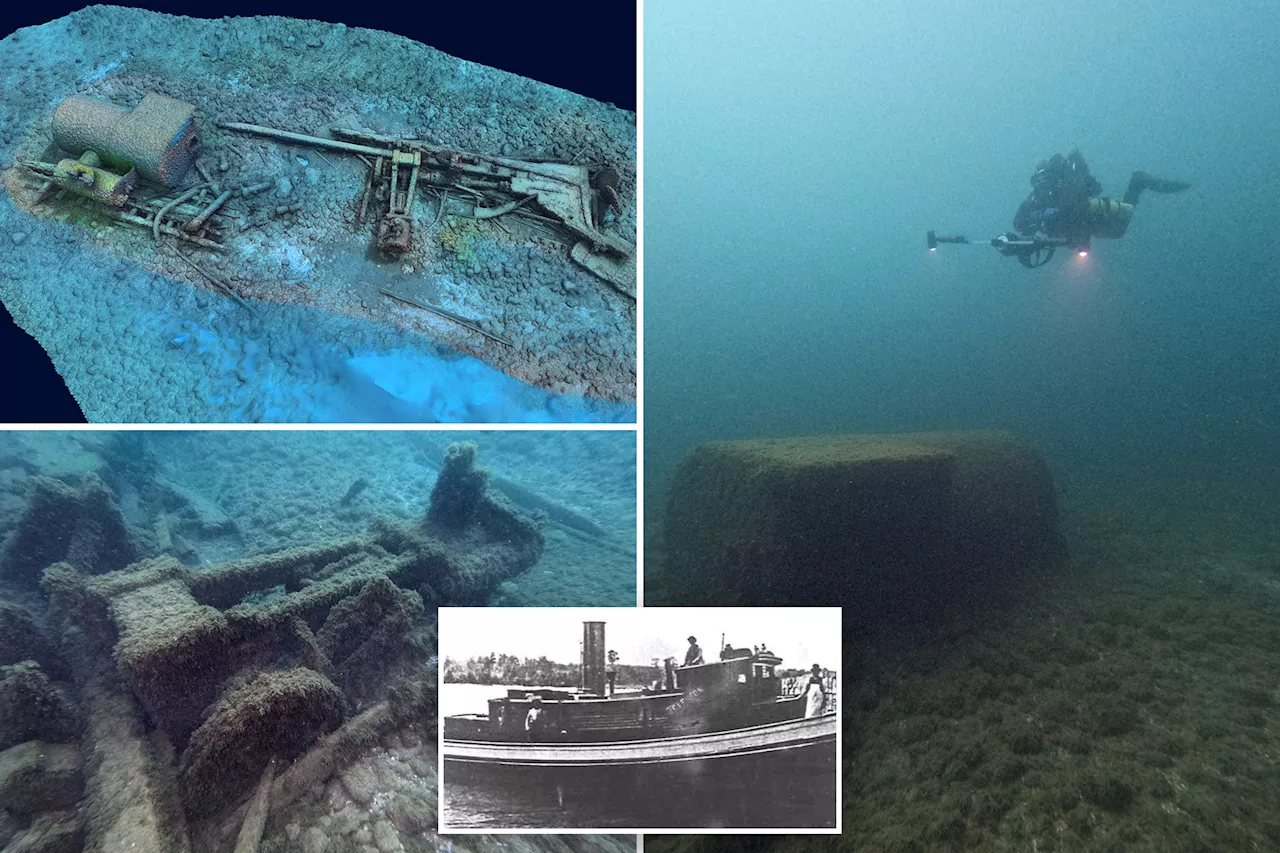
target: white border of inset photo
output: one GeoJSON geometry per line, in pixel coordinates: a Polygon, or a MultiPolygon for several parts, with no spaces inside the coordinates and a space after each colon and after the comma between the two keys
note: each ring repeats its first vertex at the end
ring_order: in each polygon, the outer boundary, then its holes
{"type": "MultiPolygon", "coordinates": [[[[438,610],[439,651],[438,684],[439,833],[444,834],[840,834],[842,830],[842,733],[838,678],[841,668],[841,608],[445,608],[438,610]],[[770,760],[786,758],[790,792],[805,784],[795,759],[813,752],[822,762],[829,747],[834,778],[833,826],[645,825],[645,815],[632,811],[633,822],[609,826],[517,826],[499,821],[512,812],[496,812],[478,823],[454,825],[445,765],[482,767],[493,794],[520,796],[526,772],[534,784],[545,785],[547,770],[566,773],[565,781],[581,780],[574,768],[587,772],[630,766],[652,774],[679,767],[700,770],[690,790],[705,798],[715,782],[714,761],[755,762],[767,771],[759,777],[776,781],[784,774],[770,760]],[[445,690],[449,687],[483,687],[484,691],[445,690]],[[819,669],[815,684],[810,665],[819,669]]],[[[557,786],[558,803],[549,796],[550,808],[563,808],[564,792],[557,786]]],[[[545,812],[546,804],[528,808],[530,813],[545,812]]],[[[643,784],[633,777],[622,784],[643,784]]]]}

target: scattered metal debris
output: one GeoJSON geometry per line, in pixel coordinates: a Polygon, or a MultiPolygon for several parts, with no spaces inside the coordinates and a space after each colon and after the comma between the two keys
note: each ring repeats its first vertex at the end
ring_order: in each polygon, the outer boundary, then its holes
{"type": "MultiPolygon", "coordinates": [[[[180,230],[167,225],[158,225],[160,233],[178,238],[212,250],[221,250],[226,247],[221,243],[194,235],[188,234],[180,230]]],[[[129,213],[108,208],[100,208],[94,212],[99,215],[147,228],[156,227],[153,218],[145,218],[129,213]]]]}
{"type": "MultiPolygon", "coordinates": [[[[478,198],[477,211],[497,211],[514,202],[531,201],[570,237],[573,245],[570,257],[626,295],[635,299],[634,246],[596,227],[610,207],[618,207],[618,172],[608,165],[592,176],[587,166],[556,162],[521,160],[477,154],[434,145],[415,139],[399,138],[334,126],[329,129],[335,138],[323,138],[252,124],[225,121],[220,128],[376,159],[360,202],[357,222],[363,222],[371,196],[375,195],[386,177],[388,208],[376,225],[376,245],[387,253],[405,252],[412,237],[411,212],[413,190],[417,182],[468,193],[478,198]],[[410,167],[409,187],[402,189],[401,166],[410,167]]],[[[519,204],[504,212],[527,211],[519,204]]]]}
{"type": "Polygon", "coordinates": [[[218,236],[214,223],[215,217],[225,217],[236,222],[240,232],[263,225],[271,218],[301,210],[299,203],[272,206],[247,214],[227,209],[227,202],[235,197],[248,198],[273,186],[274,182],[268,181],[219,192],[217,184],[199,183],[172,197],[156,196],[152,188],[143,193],[135,170],[120,176],[99,167],[97,155],[90,149],[77,160],[66,159],[56,164],[37,161],[16,161],[26,172],[45,179],[31,205],[35,206],[44,202],[51,190],[65,190],[98,204],[93,209],[95,214],[121,222],[144,227],[152,232],[153,241],[158,243],[164,234],[211,249],[220,250],[226,248],[221,241],[209,238],[218,236]],[[219,193],[214,198],[209,190],[219,193]]]}
{"type": "Polygon", "coordinates": [[[174,199],[170,201],[155,214],[153,225],[153,233],[155,242],[159,243],[160,237],[160,229],[163,217],[178,205],[196,195],[208,185],[201,183],[189,189],[174,199]]]}
{"type": "Polygon", "coordinates": [[[432,226],[433,229],[438,226],[444,214],[449,198],[447,188],[440,195],[440,202],[438,211],[432,226]]]}
{"type": "MultiPolygon", "coordinates": [[[[376,246],[379,251],[389,255],[401,255],[409,250],[412,237],[412,210],[422,157],[419,152],[393,150],[391,154],[389,182],[387,187],[388,197],[388,209],[378,222],[376,230],[376,246]],[[407,187],[402,190],[403,178],[401,167],[408,167],[407,187]]],[[[377,172],[372,179],[375,183],[381,180],[381,174],[377,172]]]]}
{"type": "Polygon", "coordinates": [[[183,253],[176,250],[169,250],[169,253],[182,260],[229,298],[245,309],[252,315],[256,316],[256,312],[249,303],[241,297],[225,282],[208,272],[183,253]]]}
{"type": "Polygon", "coordinates": [[[484,208],[477,206],[473,209],[473,217],[477,219],[493,219],[514,211],[532,199],[532,197],[526,197],[523,199],[511,201],[494,208],[484,208]]]}
{"type": "Polygon", "coordinates": [[[477,322],[461,316],[438,306],[416,300],[410,297],[379,287],[379,292],[391,298],[438,315],[455,322],[490,339],[515,349],[514,343],[505,338],[482,329],[477,322]]]}
{"type": "Polygon", "coordinates": [[[222,192],[219,196],[204,209],[187,223],[183,228],[189,233],[196,233],[214,213],[233,195],[233,191],[227,190],[222,192]]]}
{"type": "Polygon", "coordinates": [[[211,177],[197,159],[192,163],[197,173],[205,183],[214,188],[214,192],[220,192],[220,187],[217,181],[211,177]]]}
{"type": "Polygon", "coordinates": [[[617,290],[636,300],[635,282],[636,278],[636,258],[632,255],[624,257],[611,256],[595,251],[589,243],[584,241],[576,244],[571,248],[570,258],[591,272],[613,284],[617,290]]]}

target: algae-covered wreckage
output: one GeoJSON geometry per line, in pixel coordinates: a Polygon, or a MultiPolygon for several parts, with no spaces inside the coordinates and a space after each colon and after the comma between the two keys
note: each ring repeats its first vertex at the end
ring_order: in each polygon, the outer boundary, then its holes
{"type": "Polygon", "coordinates": [[[90,420],[106,419],[97,402],[116,382],[115,397],[155,398],[136,362],[155,368],[176,356],[207,362],[227,338],[259,344],[208,364],[204,401],[170,400],[124,420],[547,420],[539,405],[522,400],[526,413],[495,409],[491,385],[516,398],[524,387],[561,402],[560,420],[624,419],[635,400],[635,125],[632,113],[450,57],[399,37],[312,21],[266,18],[207,21],[95,6],[0,41],[0,67],[14,76],[0,148],[7,199],[0,225],[22,239],[0,270],[0,294],[18,321],[45,346],[90,420]],[[48,303],[62,302],[61,314],[76,314],[44,255],[66,253],[83,260],[71,298],[117,303],[112,313],[137,314],[130,326],[135,332],[96,342],[117,363],[78,374],[85,357],[65,340],[67,324],[45,324],[48,303]],[[305,400],[272,401],[277,383],[332,384],[335,371],[374,387],[340,414],[305,400]],[[119,27],[130,31],[127,51],[106,42],[119,27]],[[462,370],[456,362],[466,355],[494,373],[462,370]],[[223,407],[223,416],[198,413],[210,404],[223,407]],[[169,313],[168,322],[147,322],[154,311],[169,313]],[[194,292],[198,309],[182,309],[194,292]],[[286,334],[303,342],[272,343],[286,334]]]}
{"type": "Polygon", "coordinates": [[[875,435],[834,435],[708,443],[694,449],[679,466],[667,495],[662,563],[646,580],[647,603],[682,605],[794,606],[843,604],[848,625],[866,626],[917,608],[945,611],[962,609],[989,578],[1000,584],[1015,567],[1052,563],[1061,553],[1056,496],[1046,464],[1030,444],[1007,432],[973,431],[875,435]]]}
{"type": "MultiPolygon", "coordinates": [[[[425,514],[412,521],[375,520],[365,534],[207,565],[188,565],[163,515],[145,536],[125,520],[109,486],[92,473],[73,484],[32,474],[24,506],[0,553],[0,849],[28,851],[410,851],[438,851],[435,782],[435,608],[442,604],[483,604],[498,586],[529,570],[544,552],[542,525],[488,488],[486,472],[475,467],[475,444],[455,444],[447,452],[425,514]]],[[[541,848],[592,851],[614,842],[598,839],[541,848]]]]}

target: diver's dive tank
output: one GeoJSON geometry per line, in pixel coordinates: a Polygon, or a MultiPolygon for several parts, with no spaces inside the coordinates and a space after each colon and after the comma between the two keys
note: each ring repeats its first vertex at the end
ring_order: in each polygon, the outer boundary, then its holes
{"type": "Polygon", "coordinates": [[[1090,197],[1087,218],[1090,236],[1102,238],[1120,238],[1125,234],[1134,210],[1134,206],[1114,198],[1104,197],[1090,197]]]}

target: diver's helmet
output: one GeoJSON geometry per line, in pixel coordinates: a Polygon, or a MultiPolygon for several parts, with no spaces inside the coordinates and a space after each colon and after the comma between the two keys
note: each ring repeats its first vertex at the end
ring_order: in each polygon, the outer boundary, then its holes
{"type": "Polygon", "coordinates": [[[1060,154],[1056,154],[1051,158],[1042,160],[1038,163],[1031,179],[1032,186],[1037,189],[1049,188],[1060,178],[1067,163],[1066,159],[1060,154]]]}

